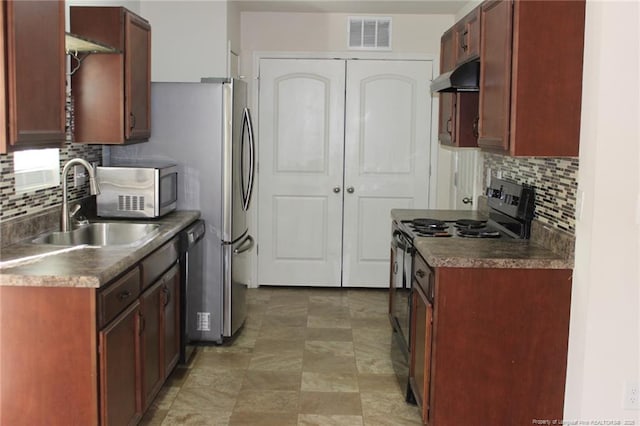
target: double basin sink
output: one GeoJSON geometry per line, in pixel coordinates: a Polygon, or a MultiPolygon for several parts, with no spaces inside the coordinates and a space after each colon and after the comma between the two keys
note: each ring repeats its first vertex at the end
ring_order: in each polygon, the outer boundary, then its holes
{"type": "Polygon", "coordinates": [[[92,222],[67,232],[52,232],[39,237],[33,240],[32,243],[37,244],[45,244],[63,246],[71,246],[84,245],[104,247],[107,246],[139,246],[155,236],[159,231],[159,224],[120,222],[92,222]]]}

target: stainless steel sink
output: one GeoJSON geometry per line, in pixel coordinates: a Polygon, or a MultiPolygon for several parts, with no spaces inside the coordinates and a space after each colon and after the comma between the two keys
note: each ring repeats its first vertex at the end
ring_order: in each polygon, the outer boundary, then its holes
{"type": "Polygon", "coordinates": [[[68,246],[82,245],[84,244],[92,246],[134,246],[142,244],[150,239],[158,233],[159,224],[135,223],[103,222],[97,222],[82,226],[72,231],[66,232],[52,232],[31,241],[36,244],[46,244],[68,246]]]}

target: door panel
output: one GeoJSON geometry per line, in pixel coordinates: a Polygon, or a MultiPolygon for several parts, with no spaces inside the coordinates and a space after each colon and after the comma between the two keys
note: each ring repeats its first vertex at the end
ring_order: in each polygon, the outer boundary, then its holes
{"type": "Polygon", "coordinates": [[[266,59],[260,61],[260,104],[259,136],[260,144],[259,163],[260,167],[259,190],[259,250],[258,267],[259,285],[306,285],[339,286],[341,255],[344,118],[344,61],[332,60],[312,60],[266,59]]]}
{"type": "Polygon", "coordinates": [[[476,185],[476,180],[478,173],[478,150],[461,150],[456,153],[456,167],[454,185],[455,185],[454,198],[452,208],[459,210],[473,210],[475,205],[477,196],[476,185]]]}
{"type": "Polygon", "coordinates": [[[379,61],[360,60],[347,62],[345,139],[344,224],[343,247],[344,252],[342,286],[386,287],[389,262],[388,255],[390,210],[394,208],[427,208],[428,198],[430,128],[428,119],[431,115],[428,83],[431,79],[431,63],[427,61],[379,61]]]}
{"type": "Polygon", "coordinates": [[[273,59],[260,61],[260,113],[259,268],[259,284],[387,287],[390,210],[394,208],[427,208],[428,197],[431,100],[428,88],[432,65],[430,61],[312,60],[273,59]]]}

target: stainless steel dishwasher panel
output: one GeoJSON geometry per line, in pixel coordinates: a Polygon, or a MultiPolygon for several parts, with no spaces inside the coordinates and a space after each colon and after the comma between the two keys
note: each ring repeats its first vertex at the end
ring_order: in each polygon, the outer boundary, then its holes
{"type": "Polygon", "coordinates": [[[184,296],[183,300],[182,325],[183,335],[181,349],[181,362],[186,363],[190,357],[190,351],[187,350],[188,345],[194,340],[194,331],[198,329],[197,318],[198,320],[198,312],[203,312],[205,287],[204,286],[204,244],[205,225],[203,220],[198,220],[182,232],[183,262],[184,266],[183,273],[183,292],[184,296]]]}

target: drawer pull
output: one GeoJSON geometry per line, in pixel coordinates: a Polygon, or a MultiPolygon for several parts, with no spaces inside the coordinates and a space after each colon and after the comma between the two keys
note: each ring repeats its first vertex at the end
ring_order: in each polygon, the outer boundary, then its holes
{"type": "Polygon", "coordinates": [[[118,300],[122,301],[130,297],[131,296],[131,292],[129,291],[122,291],[124,292],[120,292],[117,296],[118,300]]]}
{"type": "Polygon", "coordinates": [[[166,284],[165,284],[162,290],[162,291],[164,294],[164,302],[163,306],[165,307],[168,306],[171,300],[171,294],[169,289],[166,284]]]}

